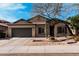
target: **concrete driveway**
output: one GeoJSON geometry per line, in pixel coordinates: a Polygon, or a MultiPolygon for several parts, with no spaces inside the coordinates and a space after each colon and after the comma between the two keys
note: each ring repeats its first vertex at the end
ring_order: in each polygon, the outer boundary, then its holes
{"type": "Polygon", "coordinates": [[[9,40],[0,40],[0,55],[42,55],[40,56],[45,55],[43,56],[48,55],[79,55],[79,43],[71,44],[56,44],[52,42],[32,42],[33,39],[46,39],[44,38],[12,38],[9,40]]]}

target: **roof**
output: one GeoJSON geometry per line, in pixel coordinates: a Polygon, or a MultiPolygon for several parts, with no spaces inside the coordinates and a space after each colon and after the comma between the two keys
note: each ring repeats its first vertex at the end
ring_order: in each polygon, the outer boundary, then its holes
{"type": "Polygon", "coordinates": [[[46,21],[50,20],[49,19],[43,16],[39,15],[38,15],[36,16],[35,16],[27,20],[25,19],[20,19],[14,22],[13,24],[14,24],[20,21],[24,21],[28,23],[29,21],[36,17],[41,17],[47,20],[46,21]]]}
{"type": "Polygon", "coordinates": [[[11,23],[5,20],[0,20],[0,23],[11,23]]]}
{"type": "Polygon", "coordinates": [[[14,22],[15,23],[16,23],[20,21],[25,21],[26,22],[28,21],[24,19],[20,19],[14,22]]]}
{"type": "Polygon", "coordinates": [[[5,20],[0,20],[0,26],[3,26],[8,27],[8,23],[9,24],[11,23],[5,20]]]}
{"type": "Polygon", "coordinates": [[[24,21],[28,23],[29,21],[36,17],[41,17],[45,19],[46,21],[50,22],[51,21],[62,22],[67,24],[71,24],[69,22],[56,18],[54,18],[50,19],[40,15],[36,15],[38,16],[35,16],[27,20],[23,19],[21,19],[13,23],[16,23],[20,21],[24,21]]]}
{"type": "Polygon", "coordinates": [[[69,22],[56,18],[52,18],[52,19],[48,21],[51,21],[62,22],[67,24],[71,24],[69,22]]]}
{"type": "Polygon", "coordinates": [[[36,15],[38,16],[35,16],[27,20],[27,22],[28,22],[34,18],[37,17],[41,17],[45,19],[46,19],[46,21],[50,20],[50,19],[45,17],[41,15],[36,15]]]}
{"type": "Polygon", "coordinates": [[[0,23],[0,26],[3,26],[8,27],[8,25],[3,23],[0,23]]]}

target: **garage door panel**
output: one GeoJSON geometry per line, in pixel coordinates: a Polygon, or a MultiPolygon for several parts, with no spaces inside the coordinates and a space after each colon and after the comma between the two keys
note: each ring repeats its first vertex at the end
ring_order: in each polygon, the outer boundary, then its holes
{"type": "Polygon", "coordinates": [[[12,37],[32,37],[32,28],[13,28],[12,31],[12,37]]]}

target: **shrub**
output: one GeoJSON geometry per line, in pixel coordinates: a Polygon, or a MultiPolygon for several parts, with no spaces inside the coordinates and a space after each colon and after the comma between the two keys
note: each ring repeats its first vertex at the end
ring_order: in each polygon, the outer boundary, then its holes
{"type": "Polygon", "coordinates": [[[75,39],[77,41],[79,41],[79,36],[75,36],[74,40],[75,39]]]}

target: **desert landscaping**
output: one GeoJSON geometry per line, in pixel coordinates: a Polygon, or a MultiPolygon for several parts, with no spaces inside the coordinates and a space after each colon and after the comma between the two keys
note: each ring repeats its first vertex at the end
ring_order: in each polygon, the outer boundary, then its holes
{"type": "Polygon", "coordinates": [[[79,55],[79,42],[71,44],[67,44],[67,42],[69,42],[73,40],[68,40],[60,42],[55,42],[49,41],[45,38],[11,38],[6,40],[4,39],[5,40],[0,40],[0,55],[10,55],[8,56],[13,55],[17,55],[17,56],[21,55],[25,56],[23,55],[29,55],[29,56],[33,55],[37,55],[35,56],[40,55],[79,55]],[[34,41],[32,40],[36,40],[35,39],[39,41],[34,41]]]}
{"type": "Polygon", "coordinates": [[[75,56],[79,56],[79,4],[71,3],[73,4],[63,3],[19,3],[21,4],[15,3],[16,4],[12,3],[13,4],[0,4],[1,8],[0,15],[1,19],[0,17],[0,57],[2,54],[2,56],[6,55],[5,56],[9,55],[7,56],[54,56],[52,55],[58,56],[56,55],[61,56],[59,55],[63,56],[65,55],[70,56],[68,55],[75,56]],[[16,7],[17,5],[18,7],[16,7]],[[19,9],[17,8],[19,7],[19,9]],[[12,9],[9,9],[10,8],[12,9]]]}

